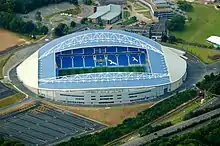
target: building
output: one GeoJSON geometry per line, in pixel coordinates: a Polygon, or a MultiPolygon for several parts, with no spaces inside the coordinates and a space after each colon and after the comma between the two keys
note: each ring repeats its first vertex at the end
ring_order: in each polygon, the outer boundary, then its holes
{"type": "Polygon", "coordinates": [[[207,41],[212,44],[218,49],[220,49],[220,37],[218,36],[209,36],[211,37],[207,38],[207,41]]]}
{"type": "Polygon", "coordinates": [[[154,40],[161,40],[161,39],[163,35],[167,35],[167,19],[165,18],[160,18],[158,22],[155,23],[150,26],[146,26],[146,25],[142,27],[138,26],[137,27],[131,26],[133,27],[127,26],[123,28],[122,29],[129,32],[141,34],[154,40]]]}
{"type": "Polygon", "coordinates": [[[150,27],[150,36],[148,36],[152,39],[157,40],[161,40],[162,36],[167,35],[167,19],[166,17],[163,17],[159,18],[159,21],[152,25],[151,29],[150,27]]]}
{"type": "Polygon", "coordinates": [[[112,4],[121,5],[125,5],[126,4],[126,0],[98,0],[100,5],[107,5],[112,4]]]}
{"type": "Polygon", "coordinates": [[[148,7],[151,11],[151,12],[155,17],[160,18],[165,18],[170,19],[174,16],[177,15],[181,15],[185,17],[185,13],[183,11],[179,10],[176,9],[176,7],[168,3],[167,0],[138,0],[140,3],[148,7]]]}
{"type": "Polygon", "coordinates": [[[165,0],[151,0],[152,3],[158,8],[169,8],[170,7],[167,1],[165,0]]]}
{"type": "Polygon", "coordinates": [[[93,23],[100,23],[107,24],[111,24],[116,22],[122,18],[122,10],[120,5],[108,4],[110,5],[104,6],[98,6],[92,15],[89,16],[88,19],[92,20],[93,23]]]}
{"type": "Polygon", "coordinates": [[[174,51],[166,47],[162,46],[156,42],[140,35],[128,32],[116,30],[88,30],[67,35],[52,41],[42,47],[23,62],[17,67],[17,75],[20,81],[28,88],[35,93],[47,98],[58,102],[69,103],[80,105],[101,105],[106,106],[127,104],[143,102],[149,102],[156,99],[158,97],[175,90],[181,86],[186,77],[187,63],[174,51]]]}

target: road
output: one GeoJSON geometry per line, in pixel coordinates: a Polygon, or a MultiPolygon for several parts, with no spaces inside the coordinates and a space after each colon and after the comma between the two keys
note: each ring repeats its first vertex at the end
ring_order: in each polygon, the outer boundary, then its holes
{"type": "Polygon", "coordinates": [[[143,137],[140,137],[136,139],[131,140],[121,146],[137,146],[146,144],[148,142],[157,138],[165,135],[176,131],[177,129],[181,129],[188,126],[193,124],[196,123],[197,123],[202,120],[207,120],[215,115],[220,114],[220,109],[215,109],[217,110],[214,110],[199,116],[180,123],[169,127],[158,131],[150,134],[143,137]]]}
{"type": "Polygon", "coordinates": [[[206,102],[206,103],[203,104],[194,110],[192,111],[195,112],[202,109],[211,107],[215,106],[215,105],[220,103],[220,96],[216,96],[214,97],[206,102]]]}

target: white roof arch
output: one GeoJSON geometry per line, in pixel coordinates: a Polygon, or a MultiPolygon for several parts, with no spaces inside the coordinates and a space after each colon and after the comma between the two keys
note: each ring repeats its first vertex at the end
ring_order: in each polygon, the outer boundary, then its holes
{"type": "Polygon", "coordinates": [[[125,46],[141,48],[151,50],[162,55],[164,54],[158,44],[158,48],[155,47],[155,43],[151,40],[144,37],[139,37],[141,36],[131,33],[122,31],[114,30],[90,30],[88,31],[84,31],[79,33],[75,33],[59,38],[54,41],[53,41],[47,45],[43,46],[40,50],[39,60],[51,54],[58,52],[65,51],[71,49],[69,48],[74,49],[86,47],[105,46],[125,46]]]}

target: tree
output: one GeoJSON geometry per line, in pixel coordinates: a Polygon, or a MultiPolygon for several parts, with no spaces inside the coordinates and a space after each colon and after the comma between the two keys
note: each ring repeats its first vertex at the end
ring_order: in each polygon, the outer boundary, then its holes
{"type": "Polygon", "coordinates": [[[21,22],[22,21],[16,18],[15,18],[13,19],[12,20],[9,24],[9,29],[15,32],[20,32],[21,22]]]}
{"type": "Polygon", "coordinates": [[[170,35],[168,39],[169,43],[175,43],[177,40],[175,36],[171,35],[171,37],[170,35]]]}
{"type": "Polygon", "coordinates": [[[1,136],[0,137],[0,145],[3,146],[24,146],[24,144],[17,140],[5,139],[1,136]]]}
{"type": "Polygon", "coordinates": [[[39,27],[39,31],[43,34],[44,34],[44,35],[48,33],[49,30],[48,29],[44,24],[43,26],[39,27]]]}
{"type": "Polygon", "coordinates": [[[71,21],[70,26],[74,28],[76,25],[77,24],[73,21],[71,21]]]}
{"type": "Polygon", "coordinates": [[[163,34],[161,38],[161,42],[167,42],[168,38],[166,34],[163,34]]]}
{"type": "Polygon", "coordinates": [[[69,0],[69,2],[75,5],[78,5],[78,0],[69,0]]]}
{"type": "Polygon", "coordinates": [[[24,23],[23,28],[24,33],[31,33],[35,32],[36,28],[36,26],[32,21],[28,21],[24,23]]]}
{"type": "Polygon", "coordinates": [[[178,1],[177,3],[179,7],[182,11],[189,12],[193,10],[193,8],[192,4],[186,1],[178,1]]]}
{"type": "Polygon", "coordinates": [[[68,32],[69,29],[67,25],[63,23],[61,23],[54,29],[55,35],[56,35],[60,37],[61,36],[63,36],[69,33],[68,32]]]}
{"type": "Polygon", "coordinates": [[[92,4],[92,0],[83,0],[83,3],[87,5],[91,5],[92,4]]]}
{"type": "Polygon", "coordinates": [[[82,18],[80,22],[81,24],[85,24],[87,20],[87,18],[82,18]]]}
{"type": "Polygon", "coordinates": [[[35,15],[35,19],[39,21],[43,21],[42,20],[41,12],[39,11],[37,11],[35,15]]]}
{"type": "Polygon", "coordinates": [[[31,21],[24,22],[21,18],[11,13],[0,11],[0,27],[11,30],[11,31],[16,32],[23,34],[46,34],[48,32],[48,28],[46,26],[42,26],[40,23],[36,25],[31,21]]]}
{"type": "Polygon", "coordinates": [[[168,30],[173,31],[182,31],[184,28],[185,22],[185,18],[184,17],[180,15],[178,15],[174,16],[169,22],[168,20],[168,30]]]}

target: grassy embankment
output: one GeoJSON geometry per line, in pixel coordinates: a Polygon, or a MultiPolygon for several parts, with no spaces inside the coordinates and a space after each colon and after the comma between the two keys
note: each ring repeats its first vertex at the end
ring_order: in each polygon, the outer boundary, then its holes
{"type": "Polygon", "coordinates": [[[2,108],[13,104],[17,103],[21,101],[25,98],[25,95],[21,93],[17,93],[15,94],[10,96],[2,99],[0,99],[0,108],[2,108]]]}
{"type": "MultiPolygon", "coordinates": [[[[182,39],[188,42],[193,43],[197,43],[207,45],[211,45],[206,42],[206,39],[210,36],[214,35],[218,35],[219,37],[220,31],[220,20],[220,11],[217,11],[214,7],[209,5],[193,4],[194,9],[192,12],[188,12],[187,14],[190,20],[188,23],[187,21],[184,31],[180,32],[171,32],[170,34],[182,39]]],[[[220,60],[220,51],[218,50],[210,49],[183,44],[168,44],[169,46],[183,49],[184,50],[188,51],[195,55],[203,61],[203,62],[208,64],[213,63],[220,60]]]]}

